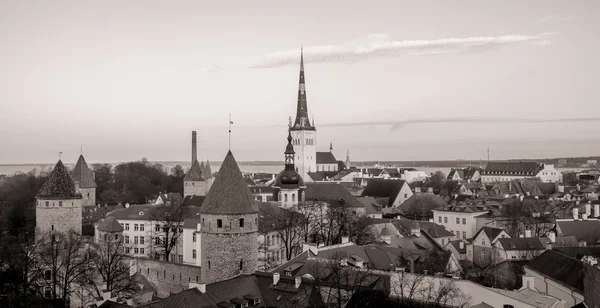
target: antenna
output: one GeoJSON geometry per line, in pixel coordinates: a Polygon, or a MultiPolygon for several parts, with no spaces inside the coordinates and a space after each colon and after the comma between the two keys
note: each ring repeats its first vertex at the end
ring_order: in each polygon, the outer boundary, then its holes
{"type": "Polygon", "coordinates": [[[487,152],[487,160],[489,164],[490,158],[490,148],[488,143],[487,152]]]}
{"type": "Polygon", "coordinates": [[[231,126],[233,123],[233,121],[231,121],[231,114],[229,114],[229,150],[231,150],[231,126]]]}

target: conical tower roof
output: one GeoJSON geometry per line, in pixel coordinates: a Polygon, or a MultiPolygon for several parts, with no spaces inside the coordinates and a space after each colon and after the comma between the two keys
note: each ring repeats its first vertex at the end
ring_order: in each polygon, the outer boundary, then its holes
{"type": "Polygon", "coordinates": [[[301,51],[300,74],[299,79],[299,83],[297,105],[296,118],[293,126],[292,127],[293,130],[315,130],[313,122],[313,126],[309,121],[307,103],[305,83],[304,63],[303,56],[303,51],[301,51]]]}
{"type": "Polygon", "coordinates": [[[97,229],[100,231],[105,232],[122,232],[123,230],[122,226],[120,224],[115,217],[111,216],[108,216],[99,224],[97,229]]]}
{"type": "Polygon", "coordinates": [[[79,188],[96,188],[97,186],[95,182],[93,173],[88,166],[83,155],[80,155],[75,167],[71,173],[73,181],[79,181],[79,188]]]}
{"type": "Polygon", "coordinates": [[[248,188],[233,154],[229,151],[226,156],[212,185],[201,207],[200,212],[206,214],[247,214],[255,213],[259,212],[254,203],[254,199],[248,188]]]}
{"type": "Polygon", "coordinates": [[[52,199],[66,199],[81,198],[81,195],[78,194],[75,189],[75,185],[65,166],[63,164],[61,160],[59,160],[38,193],[37,198],[52,199]]]}
{"type": "Polygon", "coordinates": [[[206,164],[204,166],[203,173],[205,177],[206,178],[208,179],[212,178],[212,171],[211,169],[209,160],[207,158],[206,164]]]}
{"type": "Polygon", "coordinates": [[[197,159],[193,161],[192,165],[184,178],[184,181],[204,181],[203,172],[202,168],[199,164],[198,160],[197,159]]]}

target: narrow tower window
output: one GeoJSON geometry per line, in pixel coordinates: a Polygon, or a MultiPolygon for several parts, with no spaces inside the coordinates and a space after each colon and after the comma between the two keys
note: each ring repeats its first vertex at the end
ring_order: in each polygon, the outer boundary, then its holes
{"type": "Polygon", "coordinates": [[[222,221],[223,220],[219,219],[217,221],[217,228],[222,228],[222,221]]]}
{"type": "Polygon", "coordinates": [[[239,225],[240,227],[244,227],[244,219],[242,218],[240,219],[239,220],[239,225]]]}
{"type": "Polygon", "coordinates": [[[293,202],[297,201],[295,200],[296,198],[294,197],[296,197],[294,193],[292,193],[292,198],[291,196],[292,202],[293,202]]]}
{"type": "Polygon", "coordinates": [[[243,259],[241,259],[240,261],[239,268],[241,272],[243,269],[243,259]]]}

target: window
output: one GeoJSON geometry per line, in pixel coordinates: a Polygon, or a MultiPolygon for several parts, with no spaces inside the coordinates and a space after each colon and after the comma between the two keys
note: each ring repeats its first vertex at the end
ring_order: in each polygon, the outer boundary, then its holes
{"type": "Polygon", "coordinates": [[[192,237],[192,242],[196,242],[196,234],[194,233],[192,237]]]}
{"type": "Polygon", "coordinates": [[[192,258],[195,259],[196,259],[197,255],[197,253],[196,249],[193,249],[192,254],[192,258]]]}
{"type": "Polygon", "coordinates": [[[59,201],[59,206],[62,206],[62,201],[59,201]]]}
{"type": "Polygon", "coordinates": [[[160,237],[155,237],[155,245],[160,245],[161,243],[160,237]]]}
{"type": "Polygon", "coordinates": [[[140,231],[145,231],[144,228],[145,230],[145,225],[144,224],[140,224],[140,231]]]}
{"type": "Polygon", "coordinates": [[[47,298],[51,298],[52,296],[52,292],[50,287],[45,287],[44,290],[44,297],[47,298]]]}
{"type": "Polygon", "coordinates": [[[505,304],[504,303],[503,308],[514,308],[514,306],[509,304],[505,304]]]}
{"type": "Polygon", "coordinates": [[[105,233],[104,236],[104,241],[108,241],[108,234],[105,233]]]}
{"type": "Polygon", "coordinates": [[[124,229],[124,224],[122,223],[120,224],[122,229],[124,229]]]}
{"type": "Polygon", "coordinates": [[[46,207],[49,207],[49,201],[46,201],[45,204],[46,207]]]}
{"type": "Polygon", "coordinates": [[[486,245],[486,242],[484,238],[483,237],[481,243],[482,241],[482,245],[486,245]]]}
{"type": "Polygon", "coordinates": [[[442,241],[442,246],[445,245],[445,241],[442,237],[441,243],[442,241]]]}
{"type": "Polygon", "coordinates": [[[139,248],[140,254],[145,254],[145,249],[144,248],[140,248],[140,250],[139,248]]]}
{"type": "Polygon", "coordinates": [[[130,242],[129,236],[125,236],[125,244],[129,244],[129,240],[130,242]]]}
{"type": "Polygon", "coordinates": [[[115,234],[115,240],[118,240],[119,237],[118,234],[115,234]]]}
{"type": "Polygon", "coordinates": [[[405,192],[404,196],[405,200],[407,198],[407,194],[405,192]]]}
{"type": "Polygon", "coordinates": [[[244,227],[244,218],[240,218],[242,219],[239,219],[239,225],[240,227],[244,227]]]}
{"type": "Polygon", "coordinates": [[[209,260],[208,262],[208,269],[212,268],[211,267],[211,264],[209,260]]]}
{"type": "Polygon", "coordinates": [[[159,224],[155,224],[155,232],[160,232],[160,225],[159,224]]]}
{"type": "Polygon", "coordinates": [[[462,233],[463,237],[463,239],[466,239],[466,233],[464,230],[462,233]]]}
{"type": "Polygon", "coordinates": [[[270,236],[266,236],[266,246],[270,246],[270,236]]]}
{"type": "Polygon", "coordinates": [[[460,224],[460,218],[456,218],[456,224],[460,224]]]}
{"type": "Polygon", "coordinates": [[[178,255],[178,259],[179,263],[183,263],[183,255],[178,255]]]}
{"type": "Polygon", "coordinates": [[[139,250],[136,246],[134,249],[134,254],[139,254],[139,250]]]}
{"type": "Polygon", "coordinates": [[[444,223],[448,223],[448,217],[444,217],[444,223]]]}
{"type": "Polygon", "coordinates": [[[138,224],[134,224],[134,231],[139,231],[139,225],[138,224]]]}
{"type": "Polygon", "coordinates": [[[125,225],[125,229],[126,231],[130,230],[129,225],[129,223],[126,223],[125,225]]]}
{"type": "Polygon", "coordinates": [[[138,244],[139,240],[139,237],[138,236],[134,236],[134,244],[138,244]]]}
{"type": "Polygon", "coordinates": [[[144,236],[140,236],[140,244],[143,244],[141,245],[145,244],[145,237],[144,236]]]}
{"type": "Polygon", "coordinates": [[[465,225],[466,225],[466,218],[463,218],[462,220],[462,224],[465,225]]]}
{"type": "Polygon", "coordinates": [[[125,253],[128,254],[130,253],[130,247],[125,247],[125,253]]]}
{"type": "Polygon", "coordinates": [[[222,221],[223,220],[219,219],[217,221],[217,228],[222,228],[222,221]]]}
{"type": "Polygon", "coordinates": [[[51,225],[51,230],[54,231],[54,225],[51,225]]]}
{"type": "Polygon", "coordinates": [[[439,223],[442,223],[442,218],[440,215],[438,218],[439,223]]]}
{"type": "Polygon", "coordinates": [[[284,194],[284,202],[288,202],[288,195],[286,194],[284,194]]]}
{"type": "Polygon", "coordinates": [[[49,280],[52,279],[52,271],[50,270],[45,270],[44,273],[44,278],[45,280],[49,280]]]}
{"type": "Polygon", "coordinates": [[[87,193],[87,197],[89,200],[90,196],[90,193],[87,193]]]}
{"type": "Polygon", "coordinates": [[[481,258],[483,261],[486,257],[486,255],[485,251],[482,251],[481,254],[481,258]]]}
{"type": "Polygon", "coordinates": [[[242,271],[243,269],[243,259],[241,259],[240,262],[239,266],[239,270],[242,271]]]}
{"type": "Polygon", "coordinates": [[[293,192],[292,195],[291,199],[293,199],[290,201],[295,202],[296,200],[295,199],[295,195],[293,192]]]}

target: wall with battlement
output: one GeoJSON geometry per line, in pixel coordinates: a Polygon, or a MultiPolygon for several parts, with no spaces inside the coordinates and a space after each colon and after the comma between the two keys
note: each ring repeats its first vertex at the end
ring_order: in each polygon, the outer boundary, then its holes
{"type": "Polygon", "coordinates": [[[174,263],[151,259],[138,258],[133,261],[132,270],[144,275],[147,279],[157,290],[157,296],[162,297],[166,297],[173,293],[178,293],[189,288],[189,282],[198,282],[201,278],[201,267],[178,263],[174,263]]]}

